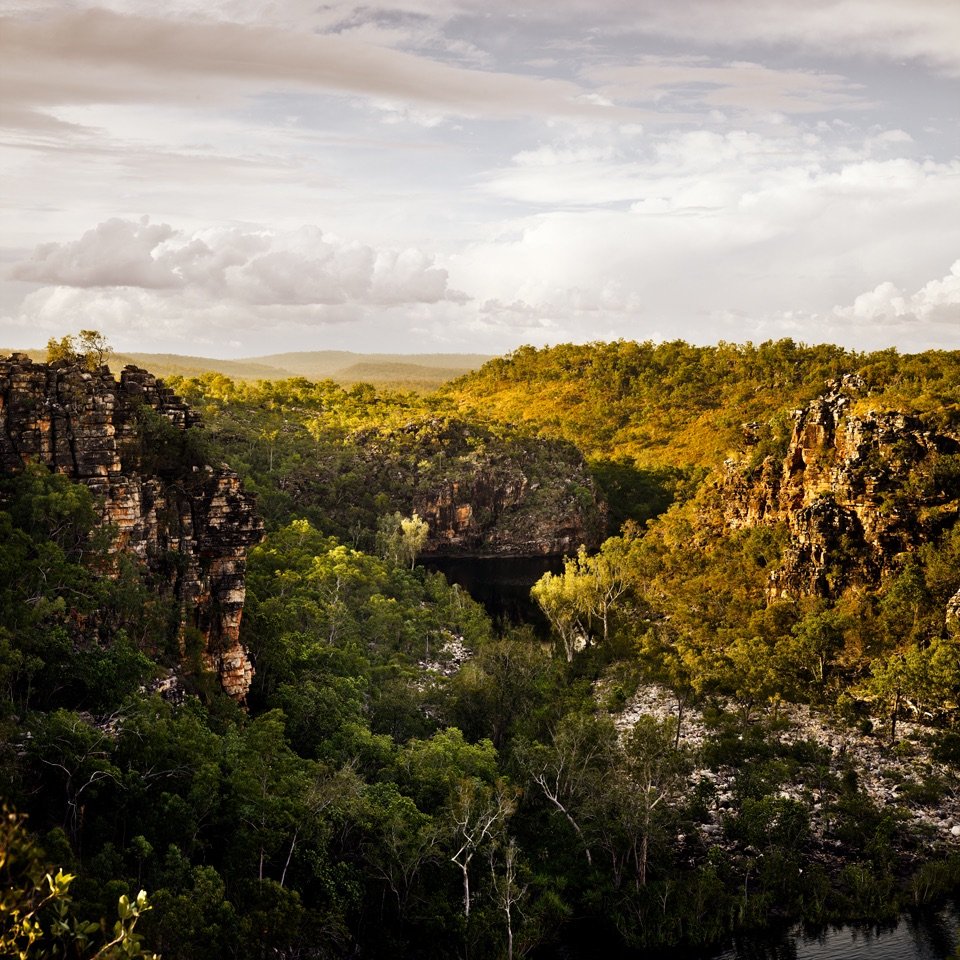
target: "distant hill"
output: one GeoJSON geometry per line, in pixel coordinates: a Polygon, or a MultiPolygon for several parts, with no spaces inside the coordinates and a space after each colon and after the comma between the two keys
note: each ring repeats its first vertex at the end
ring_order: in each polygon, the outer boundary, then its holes
{"type": "Polygon", "coordinates": [[[450,353],[426,354],[370,354],[345,351],[310,351],[277,354],[254,357],[245,362],[264,364],[289,371],[295,375],[313,379],[327,377],[334,379],[347,369],[356,364],[370,365],[371,369],[378,365],[388,365],[394,369],[400,367],[427,368],[445,377],[453,370],[467,372],[477,369],[488,360],[492,359],[491,355],[450,353]]]}
{"type": "MultiPolygon", "coordinates": [[[[114,372],[129,364],[144,367],[159,377],[181,376],[193,377],[210,372],[221,373],[235,380],[277,380],[299,377],[315,380],[330,379],[346,387],[364,381],[380,388],[428,392],[446,382],[478,369],[491,356],[478,354],[365,354],[346,351],[312,351],[287,353],[231,360],[172,354],[128,353],[119,352],[112,355],[109,362],[114,372]]],[[[19,350],[38,362],[46,359],[46,349],[19,350]]],[[[15,351],[0,349],[1,356],[15,351]]]]}

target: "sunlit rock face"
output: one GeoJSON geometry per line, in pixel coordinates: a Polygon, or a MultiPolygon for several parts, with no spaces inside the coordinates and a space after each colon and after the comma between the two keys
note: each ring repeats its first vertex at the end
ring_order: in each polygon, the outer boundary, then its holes
{"type": "Polygon", "coordinates": [[[546,477],[541,464],[536,479],[531,478],[532,470],[518,458],[501,458],[476,464],[456,478],[416,491],[413,506],[415,511],[429,523],[430,533],[422,555],[429,558],[460,557],[524,557],[555,556],[575,553],[581,544],[593,547],[599,545],[606,519],[605,510],[582,458],[572,448],[552,462],[553,468],[546,477]]]}
{"type": "Polygon", "coordinates": [[[173,392],[145,370],[126,366],[117,382],[105,366],[91,372],[76,364],[40,365],[18,354],[0,360],[0,470],[11,473],[32,459],[87,485],[96,496],[105,524],[110,524],[115,549],[136,556],[169,589],[180,605],[182,630],[199,629],[204,641],[204,658],[230,695],[242,701],[249,690],[254,668],[238,637],[245,596],[246,550],[262,538],[262,522],[236,474],[223,465],[213,467],[188,456],[190,432],[198,429],[197,418],[173,392]],[[145,417],[153,414],[153,430],[144,430],[145,417]]]}
{"type": "MultiPolygon", "coordinates": [[[[960,483],[955,458],[960,452],[960,437],[931,429],[921,418],[896,411],[853,414],[850,410],[863,387],[858,378],[850,376],[829,383],[823,395],[792,415],[793,426],[784,457],[769,456],[749,469],[747,460],[729,461],[723,485],[725,519],[733,528],[783,521],[791,536],[783,560],[770,579],[771,599],[807,595],[831,596],[850,583],[875,581],[895,568],[899,558],[956,522],[960,483]]],[[[757,442],[755,426],[751,423],[747,443],[757,442]]]]}

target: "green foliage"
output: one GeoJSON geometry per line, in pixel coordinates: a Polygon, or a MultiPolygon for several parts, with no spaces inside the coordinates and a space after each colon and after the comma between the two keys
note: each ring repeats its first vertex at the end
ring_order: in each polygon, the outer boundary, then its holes
{"type": "Polygon", "coordinates": [[[143,471],[166,478],[179,477],[193,470],[201,469],[215,459],[206,432],[195,426],[184,429],[171,422],[167,417],[146,404],[140,404],[136,410],[137,458],[143,471]]]}
{"type": "Polygon", "coordinates": [[[488,425],[476,416],[466,420],[452,405],[433,397],[375,391],[367,384],[346,390],[328,380],[314,383],[301,379],[245,385],[213,374],[192,380],[174,380],[170,382],[204,417],[210,438],[257,496],[269,530],[301,517],[358,549],[376,551],[378,522],[390,514],[412,515],[418,497],[435,495],[452,486],[472,490],[479,474],[493,486],[524,482],[529,486],[522,510],[495,517],[492,511],[475,515],[476,523],[529,523],[539,517],[550,520],[558,502],[574,501],[587,526],[599,531],[603,521],[579,452],[570,444],[540,440],[506,425],[488,425]]]}
{"type": "Polygon", "coordinates": [[[76,878],[60,869],[54,870],[46,865],[44,853],[26,829],[24,817],[5,808],[0,815],[0,955],[25,960],[69,955],[90,960],[137,960],[160,960],[156,955],[143,949],[143,939],[135,930],[138,921],[150,909],[146,894],[142,889],[133,900],[125,894],[120,896],[117,907],[118,919],[108,932],[104,923],[83,919],[78,915],[70,893],[70,887],[76,878]]]}
{"type": "MultiPolygon", "coordinates": [[[[777,713],[784,698],[846,709],[851,719],[875,712],[930,721],[937,761],[956,762],[950,730],[960,707],[960,634],[945,618],[960,567],[960,533],[944,508],[921,549],[895,560],[881,583],[840,588],[832,599],[771,600],[767,585],[789,541],[782,526],[730,530],[710,467],[743,440],[743,427],[818,393],[824,378],[858,368],[878,395],[904,398],[947,423],[957,402],[953,356],[860,355],[785,342],[746,347],[618,344],[517,351],[434,398],[412,397],[300,380],[250,385],[210,375],[177,386],[210,419],[210,430],[183,432],[149,409],[138,419],[142,464],[174,481],[194,464],[228,458],[260,495],[270,533],[249,555],[242,637],[257,667],[246,713],[210,688],[203,701],[190,693],[203,653],[199,635],[170,635],[179,613],[162,605],[137,562],[111,554],[87,489],[34,466],[0,483],[0,785],[39,824],[47,851],[2,896],[21,896],[50,944],[61,903],[72,917],[110,916],[121,897],[121,926],[90,925],[88,953],[137,924],[155,950],[178,960],[215,956],[503,956],[564,935],[568,919],[597,924],[631,947],[705,944],[783,916],[829,919],[883,915],[906,903],[928,903],[956,883],[956,863],[931,860],[910,879],[904,869],[912,836],[890,808],[878,808],[816,743],[783,741],[777,713]],[[421,528],[413,514],[412,491],[466,483],[478,472],[516,463],[541,508],[586,511],[593,493],[571,439],[585,446],[622,531],[594,553],[581,549],[535,588],[570,656],[554,656],[529,627],[495,633],[486,614],[463,590],[414,564],[421,528]],[[675,717],[618,730],[613,719],[643,677],[672,691],[675,717]],[[734,772],[731,798],[689,783],[693,766],[734,772]],[[696,703],[711,729],[696,755],[685,749],[684,722],[696,703]],[[141,689],[161,666],[174,669],[175,704],[141,689]],[[810,817],[816,803],[833,857],[818,865],[810,817]],[[70,888],[38,908],[57,881],[56,861],[70,888]],[[798,801],[781,793],[788,783],[804,784],[798,801]],[[151,911],[130,895],[149,887],[151,911]]],[[[770,430],[748,429],[754,469],[781,453],[788,421],[781,415],[770,430]]],[[[954,490],[955,456],[946,452],[911,487],[910,496],[954,490]]],[[[950,786],[948,775],[901,781],[899,796],[932,803],[950,786]]]]}
{"type": "Polygon", "coordinates": [[[81,330],[78,335],[66,335],[60,339],[52,338],[48,341],[46,349],[46,361],[51,364],[63,363],[78,364],[90,371],[96,370],[106,363],[113,352],[104,335],[95,330],[81,330]]]}
{"type": "Polygon", "coordinates": [[[771,408],[794,405],[815,395],[825,381],[856,365],[859,356],[828,346],[805,347],[785,340],[754,345],[721,344],[716,347],[695,347],[679,341],[658,344],[621,341],[580,346],[564,345],[539,350],[524,346],[504,358],[497,358],[446,388],[445,394],[496,419],[533,422],[546,432],[573,440],[590,455],[625,457],[641,468],[713,466],[735,442],[743,422],[766,419],[771,408]]]}
{"type": "Polygon", "coordinates": [[[131,689],[154,673],[155,665],[146,655],[145,648],[162,649],[167,620],[162,602],[148,592],[138,567],[110,554],[108,536],[94,525],[98,515],[88,488],[36,465],[29,465],[19,474],[0,480],[0,713],[22,711],[31,707],[82,706],[106,709],[117,707],[131,689]],[[143,643],[134,643],[132,636],[143,636],[143,643]]]}
{"type": "Polygon", "coordinates": [[[376,545],[378,554],[386,560],[394,564],[407,565],[412,569],[418,556],[429,536],[429,525],[415,513],[410,517],[404,517],[399,511],[380,518],[377,524],[376,545]]]}

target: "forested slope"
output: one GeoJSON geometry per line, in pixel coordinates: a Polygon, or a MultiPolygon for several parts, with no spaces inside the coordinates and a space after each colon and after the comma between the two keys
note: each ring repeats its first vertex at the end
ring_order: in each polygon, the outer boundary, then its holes
{"type": "MultiPolygon", "coordinates": [[[[27,819],[34,855],[3,864],[5,893],[40,901],[46,868],[75,872],[68,918],[114,917],[119,896],[148,890],[152,909],[135,919],[148,947],[168,958],[406,956],[518,957],[582,939],[590,956],[626,949],[707,944],[790,917],[812,922],[889,918],[960,890],[960,734],[959,354],[863,355],[784,342],[756,347],[619,344],[520,350],[429,398],[297,380],[246,386],[214,375],[175,384],[208,426],[194,437],[207,462],[229,461],[266,516],[266,539],[249,550],[241,639],[255,669],[244,709],[222,691],[183,619],[183,598],[157,593],[149,565],[119,560],[95,490],[37,464],[10,464],[0,484],[0,795],[27,819]],[[520,625],[495,629],[482,608],[391,540],[425,490],[469,490],[476,476],[495,475],[530,498],[515,512],[502,497],[497,524],[526,514],[527,532],[563,513],[597,534],[602,517],[580,444],[628,525],[596,550],[578,550],[571,531],[567,566],[533,589],[554,629],[548,644],[520,625]]],[[[47,904],[39,927],[48,945],[74,936],[47,904]]]]}
{"type": "Polygon", "coordinates": [[[743,447],[744,424],[773,422],[773,428],[753,452],[760,459],[787,440],[790,412],[819,395],[827,381],[856,373],[865,382],[864,402],[885,410],[904,408],[956,423],[960,388],[960,356],[955,352],[932,352],[905,357],[892,350],[863,355],[830,345],[804,346],[788,339],[755,344],[697,347],[681,341],[657,344],[626,341],[541,348],[523,347],[442,388],[440,395],[458,408],[497,421],[527,425],[543,435],[571,440],[584,452],[608,496],[614,522],[633,517],[646,519],[678,494],[684,497],[706,472],[743,447]]]}

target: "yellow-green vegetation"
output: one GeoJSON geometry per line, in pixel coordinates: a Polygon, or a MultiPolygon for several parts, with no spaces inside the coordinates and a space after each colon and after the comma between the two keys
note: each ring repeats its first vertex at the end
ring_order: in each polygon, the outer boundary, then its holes
{"type": "Polygon", "coordinates": [[[69,890],[76,876],[47,865],[44,853],[27,829],[24,816],[3,808],[0,816],[0,955],[17,960],[39,960],[57,957],[74,957],[78,960],[160,960],[156,955],[142,949],[142,937],[134,931],[138,921],[150,909],[146,894],[142,889],[134,898],[121,894],[117,906],[118,918],[110,929],[105,921],[85,920],[78,916],[69,890]]]}
{"type": "Polygon", "coordinates": [[[745,424],[763,427],[751,454],[758,465],[766,455],[783,455],[791,426],[789,413],[821,393],[826,382],[852,372],[862,377],[866,389],[854,409],[908,409],[928,416],[932,425],[947,426],[960,420],[960,354],[938,350],[906,357],[892,350],[861,354],[830,345],[805,346],[790,340],[698,347],[679,341],[657,344],[626,341],[540,348],[522,347],[439,389],[438,396],[460,409],[486,420],[518,425],[543,436],[567,439],[583,451],[610,505],[610,529],[614,532],[628,519],[644,521],[691,495],[707,473],[730,455],[742,451],[745,424]]]}
{"type": "MultiPolygon", "coordinates": [[[[471,956],[476,960],[532,953],[585,928],[594,954],[616,955],[626,948],[691,950],[784,918],[825,922],[886,919],[960,890],[960,861],[935,840],[932,826],[910,826],[903,803],[950,804],[960,764],[960,622],[949,606],[960,585],[960,525],[947,498],[922,538],[871,577],[837,578],[823,595],[770,593],[770,576],[796,547],[785,521],[731,529],[719,466],[732,449],[753,472],[786,451],[791,409],[821,392],[825,380],[854,371],[864,379],[865,404],[919,412],[938,429],[957,432],[960,354],[863,355],[784,342],[754,346],[619,343],[520,350],[431,397],[298,378],[251,383],[210,373],[172,383],[207,422],[201,438],[177,439],[158,413],[136,423],[149,470],[227,459],[259,494],[268,536],[248,554],[242,636],[256,669],[245,710],[223,695],[136,560],[116,555],[89,490],[35,464],[0,481],[0,794],[29,817],[47,854],[4,878],[4,897],[52,943],[55,902],[72,895],[71,917],[112,917],[121,895],[126,925],[167,960],[228,957],[471,956]],[[523,624],[495,624],[465,591],[416,563],[424,532],[409,492],[442,480],[461,483],[507,459],[554,495],[582,464],[573,442],[588,450],[625,526],[596,552],[578,550],[532,591],[553,625],[552,644],[523,624]],[[808,705],[871,742],[884,763],[925,747],[921,738],[902,739],[903,719],[919,722],[930,740],[928,773],[901,779],[889,803],[869,791],[855,757],[784,729],[786,706],[808,705]],[[622,711],[639,685],[660,684],[667,710],[626,724],[622,711]],[[753,423],[751,455],[740,449],[744,422],[753,423]],[[686,737],[695,708],[702,733],[697,744],[686,737]],[[133,894],[150,889],[150,910],[133,894]]],[[[957,464],[946,448],[931,464],[900,471],[889,509],[957,487],[957,464]]],[[[831,564],[849,561],[841,542],[831,564]]]]}
{"type": "Polygon", "coordinates": [[[681,341],[659,344],[626,341],[542,348],[523,347],[454,382],[441,392],[446,397],[496,420],[528,423],[548,434],[572,440],[591,458],[626,458],[638,467],[713,467],[738,443],[742,423],[768,419],[776,410],[797,406],[819,393],[825,381],[860,366],[861,357],[834,346],[807,347],[785,340],[754,345],[722,344],[716,347],[696,347],[681,341]]]}
{"type": "MultiPolygon", "coordinates": [[[[322,529],[372,551],[380,518],[398,512],[408,517],[415,509],[415,500],[460,483],[468,489],[481,474],[492,483],[525,482],[530,489],[522,508],[511,512],[503,523],[550,522],[558,503],[573,500],[594,538],[602,526],[602,515],[576,447],[564,441],[534,438],[506,424],[487,424],[478,416],[464,417],[444,399],[407,392],[376,391],[369,383],[346,389],[329,380],[314,382],[301,378],[250,383],[211,374],[192,379],[171,378],[169,382],[203,417],[211,440],[260,498],[260,506],[268,525],[287,523],[294,516],[306,517],[322,529]]],[[[478,510],[478,523],[487,520],[478,510]]]]}
{"type": "Polygon", "coordinates": [[[79,363],[90,370],[94,370],[107,362],[112,351],[103,335],[96,330],[81,330],[77,336],[68,335],[58,339],[52,338],[47,342],[46,357],[48,363],[79,363]]]}

